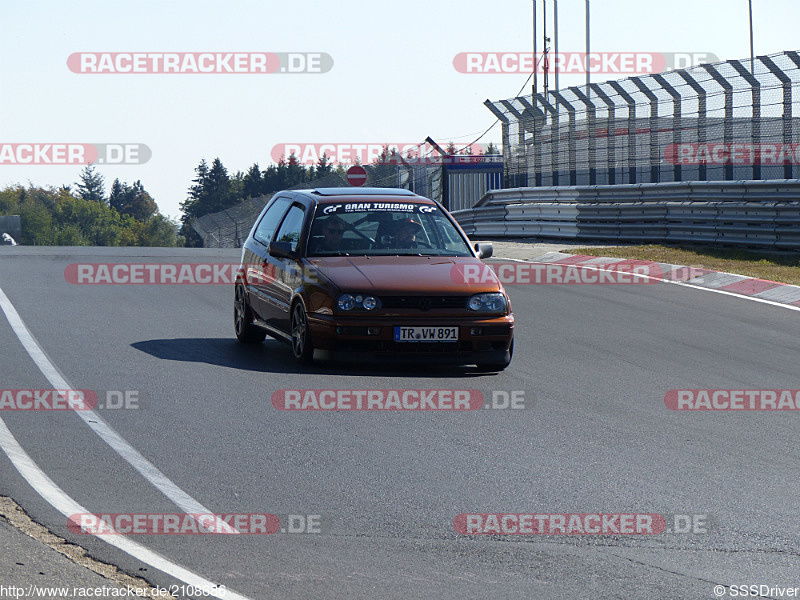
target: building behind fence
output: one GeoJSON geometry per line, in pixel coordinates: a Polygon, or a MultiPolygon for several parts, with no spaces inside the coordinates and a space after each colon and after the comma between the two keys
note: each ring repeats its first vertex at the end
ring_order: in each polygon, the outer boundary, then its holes
{"type": "Polygon", "coordinates": [[[484,104],[502,121],[506,187],[525,187],[709,181],[790,179],[800,177],[800,57],[795,50],[749,60],[734,60],[628,79],[574,87],[484,104]]]}

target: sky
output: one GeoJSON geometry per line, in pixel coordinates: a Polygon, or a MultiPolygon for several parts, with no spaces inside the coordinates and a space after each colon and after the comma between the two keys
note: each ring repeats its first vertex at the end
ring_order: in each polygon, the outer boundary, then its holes
{"type": "MultiPolygon", "coordinates": [[[[532,0],[404,0],[400,3],[375,0],[280,0],[172,1],[0,0],[0,144],[145,144],[150,159],[140,164],[96,164],[109,189],[115,177],[130,184],[139,179],[166,216],[178,217],[199,161],[219,157],[230,173],[245,171],[255,162],[264,170],[273,160],[273,148],[280,144],[417,144],[429,136],[441,143],[469,144],[496,121],[483,102],[514,97],[526,81],[527,73],[461,73],[453,64],[459,53],[523,53],[532,48],[532,0]],[[91,53],[303,53],[322,56],[323,73],[86,73],[67,60],[77,52],[86,57],[91,53]]],[[[712,54],[721,60],[749,58],[748,0],[591,0],[591,52],[712,54]]],[[[753,0],[756,55],[800,49],[797,21],[800,0],[753,0]]],[[[0,156],[0,187],[76,185],[83,165],[14,164],[0,156]]],[[[585,0],[559,0],[559,51],[585,51],[585,0]]],[[[562,75],[561,87],[583,84],[586,75],[562,75]]],[[[479,141],[501,143],[499,124],[479,141]]],[[[616,74],[592,75],[595,82],[628,76],[616,74]]],[[[549,21],[552,17],[552,0],[548,0],[549,21]]]]}

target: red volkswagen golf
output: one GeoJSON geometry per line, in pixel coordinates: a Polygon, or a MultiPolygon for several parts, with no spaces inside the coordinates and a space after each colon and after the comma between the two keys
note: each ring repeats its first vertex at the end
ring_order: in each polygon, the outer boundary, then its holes
{"type": "Polygon", "coordinates": [[[241,264],[235,284],[235,332],[242,343],[262,342],[267,335],[290,343],[296,359],[302,362],[339,354],[356,359],[385,357],[429,360],[434,356],[437,363],[474,364],[483,371],[499,371],[509,366],[513,352],[514,320],[509,299],[501,283],[479,260],[492,255],[492,244],[477,244],[474,249],[456,221],[440,204],[406,190],[377,188],[329,188],[275,193],[256,221],[244,245],[241,264]],[[485,274],[479,278],[464,277],[464,271],[474,272],[479,268],[485,274]]]}

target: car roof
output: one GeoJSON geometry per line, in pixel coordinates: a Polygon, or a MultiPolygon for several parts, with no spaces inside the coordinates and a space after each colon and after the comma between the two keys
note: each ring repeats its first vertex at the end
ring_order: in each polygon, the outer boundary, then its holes
{"type": "Polygon", "coordinates": [[[300,194],[316,203],[325,203],[345,200],[349,198],[356,200],[363,200],[367,197],[382,200],[395,200],[410,201],[428,203],[435,203],[427,198],[420,196],[409,190],[396,188],[376,188],[372,187],[362,188],[340,187],[342,188],[318,188],[306,190],[292,190],[293,193],[300,194]]]}
{"type": "Polygon", "coordinates": [[[388,196],[417,196],[414,192],[406,189],[394,188],[360,187],[340,187],[336,188],[314,188],[311,193],[322,196],[361,196],[365,195],[388,196]]]}

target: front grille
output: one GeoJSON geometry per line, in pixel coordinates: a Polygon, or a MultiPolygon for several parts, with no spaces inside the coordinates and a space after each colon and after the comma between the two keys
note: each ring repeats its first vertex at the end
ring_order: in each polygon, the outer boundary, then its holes
{"type": "Polygon", "coordinates": [[[434,309],[443,309],[466,308],[469,296],[389,296],[380,298],[383,309],[416,309],[422,311],[426,311],[434,309]]]}

